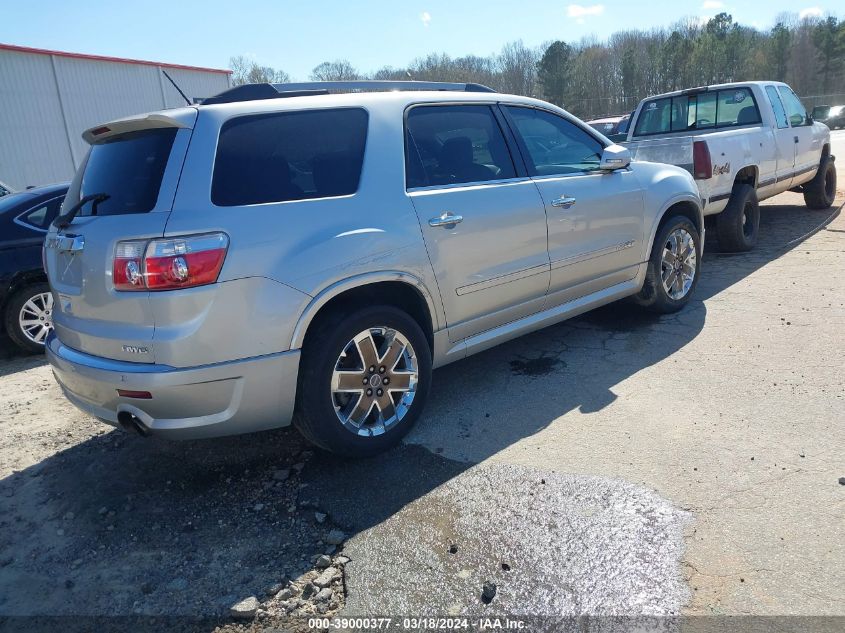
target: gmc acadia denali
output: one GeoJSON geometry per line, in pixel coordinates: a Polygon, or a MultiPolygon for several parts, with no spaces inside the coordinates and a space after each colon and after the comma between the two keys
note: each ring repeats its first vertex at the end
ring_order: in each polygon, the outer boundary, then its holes
{"type": "Polygon", "coordinates": [[[73,404],[106,422],[145,435],[192,438],[244,433],[293,424],[315,445],[352,456],[375,454],[400,440],[421,413],[430,388],[432,369],[626,296],[659,313],[680,310],[689,299],[699,277],[703,230],[701,202],[693,176],[676,166],[631,162],[629,152],[557,107],[535,99],[499,94],[479,85],[412,82],[327,82],[304,84],[257,84],[233,88],[199,105],[108,122],[83,133],[90,148],[45,243],[45,261],[54,301],[54,330],[46,350],[59,384],[73,404]]]}

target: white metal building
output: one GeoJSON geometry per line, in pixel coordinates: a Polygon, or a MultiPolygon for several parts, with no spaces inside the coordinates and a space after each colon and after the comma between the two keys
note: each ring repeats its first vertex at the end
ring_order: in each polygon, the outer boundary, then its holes
{"type": "Polygon", "coordinates": [[[0,180],[17,189],[69,180],[84,157],[87,147],[80,135],[83,131],[100,123],[134,114],[186,105],[185,101],[164,75],[163,70],[172,77],[189,99],[197,99],[215,95],[229,88],[231,71],[45,50],[0,44],[0,180]]]}

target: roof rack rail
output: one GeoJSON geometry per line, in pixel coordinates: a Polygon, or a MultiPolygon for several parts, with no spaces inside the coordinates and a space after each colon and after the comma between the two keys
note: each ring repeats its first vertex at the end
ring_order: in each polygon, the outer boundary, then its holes
{"type": "Polygon", "coordinates": [[[265,99],[328,94],[333,91],[350,92],[373,91],[425,91],[496,92],[492,88],[476,83],[466,83],[415,81],[361,80],[357,81],[326,81],[291,83],[267,83],[247,84],[235,87],[203,100],[202,104],[207,105],[265,99]]]}

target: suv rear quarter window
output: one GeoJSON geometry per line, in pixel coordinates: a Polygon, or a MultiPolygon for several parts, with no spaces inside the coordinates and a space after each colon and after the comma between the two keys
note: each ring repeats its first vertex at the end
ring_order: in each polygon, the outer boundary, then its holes
{"type": "Polygon", "coordinates": [[[240,116],[225,122],[220,132],[213,174],[211,196],[213,204],[226,207],[331,197],[354,194],[358,188],[364,156],[368,123],[368,113],[362,108],[337,108],[240,116]]]}

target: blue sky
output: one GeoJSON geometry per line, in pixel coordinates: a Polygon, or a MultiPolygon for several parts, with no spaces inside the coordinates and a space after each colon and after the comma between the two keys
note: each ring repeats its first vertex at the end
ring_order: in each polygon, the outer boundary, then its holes
{"type": "Polygon", "coordinates": [[[617,0],[566,2],[532,0],[510,1],[486,0],[362,1],[314,0],[286,1],[194,2],[166,0],[129,0],[102,2],[56,0],[22,1],[5,1],[0,22],[0,42],[42,48],[222,68],[227,67],[230,56],[247,55],[262,64],[284,69],[296,79],[306,79],[311,68],[323,61],[346,57],[361,71],[372,71],[384,65],[401,67],[414,58],[435,51],[457,56],[471,53],[485,55],[497,51],[503,43],[520,38],[529,46],[555,39],[574,41],[593,34],[602,39],[617,30],[667,25],[684,17],[711,16],[720,11],[730,12],[738,22],[768,29],[781,12],[820,14],[841,10],[840,0],[700,0],[693,2],[654,0],[636,2],[617,0]]]}

